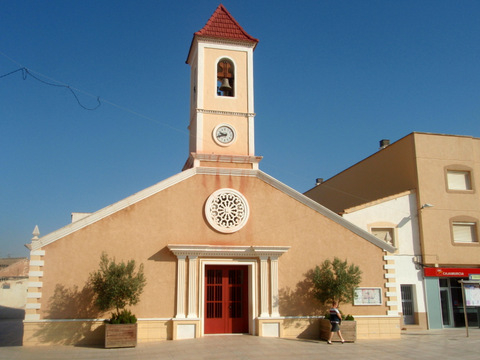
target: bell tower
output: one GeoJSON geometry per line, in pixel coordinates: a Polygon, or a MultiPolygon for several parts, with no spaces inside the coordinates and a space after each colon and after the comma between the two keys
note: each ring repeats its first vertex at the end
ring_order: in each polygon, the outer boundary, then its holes
{"type": "Polygon", "coordinates": [[[247,33],[236,21],[223,5],[219,5],[204,27],[194,34],[186,62],[191,68],[190,115],[189,130],[190,134],[189,149],[190,155],[183,169],[195,167],[229,167],[245,169],[258,169],[258,164],[261,158],[254,155],[254,120],[253,53],[258,41],[247,33]]]}

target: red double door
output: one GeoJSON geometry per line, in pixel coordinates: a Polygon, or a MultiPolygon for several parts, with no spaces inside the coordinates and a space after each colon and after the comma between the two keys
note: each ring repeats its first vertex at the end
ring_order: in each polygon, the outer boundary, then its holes
{"type": "Polygon", "coordinates": [[[205,273],[205,334],[246,333],[248,333],[248,266],[211,266],[206,266],[205,273]]]}

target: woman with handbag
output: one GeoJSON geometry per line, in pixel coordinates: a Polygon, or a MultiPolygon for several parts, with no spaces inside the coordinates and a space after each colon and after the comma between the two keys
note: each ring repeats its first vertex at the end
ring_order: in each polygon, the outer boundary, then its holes
{"type": "Polygon", "coordinates": [[[337,300],[332,302],[332,307],[329,311],[330,316],[331,330],[329,339],[327,342],[328,344],[332,344],[332,339],[334,332],[336,332],[340,338],[343,345],[344,341],[345,342],[344,338],[343,338],[340,330],[340,326],[342,319],[340,312],[338,309],[338,304],[337,300]]]}

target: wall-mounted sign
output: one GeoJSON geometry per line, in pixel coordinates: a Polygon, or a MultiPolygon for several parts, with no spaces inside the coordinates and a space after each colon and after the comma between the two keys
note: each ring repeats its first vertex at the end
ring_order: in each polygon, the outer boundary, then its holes
{"type": "Polygon", "coordinates": [[[468,278],[470,274],[480,274],[480,268],[424,268],[424,276],[429,277],[449,277],[468,278]]]}
{"type": "Polygon", "coordinates": [[[354,305],[382,305],[382,288],[361,288],[356,288],[355,291],[354,305]]]}

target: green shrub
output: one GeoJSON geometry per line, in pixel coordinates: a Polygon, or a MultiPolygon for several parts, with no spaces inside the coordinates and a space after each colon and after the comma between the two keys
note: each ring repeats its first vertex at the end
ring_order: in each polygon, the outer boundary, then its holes
{"type": "Polygon", "coordinates": [[[316,266],[312,274],[313,290],[313,296],[321,302],[319,303],[326,304],[335,301],[339,303],[344,302],[353,302],[354,298],[354,289],[361,283],[361,269],[353,264],[348,265],[346,260],[342,261],[336,257],[332,260],[325,260],[321,266],[316,266]]]}
{"type": "Polygon", "coordinates": [[[115,259],[109,259],[106,253],[102,253],[99,270],[90,274],[89,282],[96,296],[95,303],[101,311],[117,310],[112,314],[111,323],[136,323],[136,317],[124,307],[137,304],[143,291],[146,281],[143,271],[143,264],[140,265],[137,272],[135,268],[135,261],[131,260],[126,263],[124,262],[116,263],[115,259]]]}
{"type": "Polygon", "coordinates": [[[131,313],[131,311],[125,309],[118,313],[112,313],[112,317],[111,318],[108,322],[111,324],[133,324],[137,322],[137,320],[136,316],[131,313]]]}

